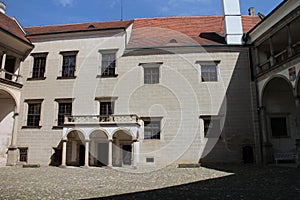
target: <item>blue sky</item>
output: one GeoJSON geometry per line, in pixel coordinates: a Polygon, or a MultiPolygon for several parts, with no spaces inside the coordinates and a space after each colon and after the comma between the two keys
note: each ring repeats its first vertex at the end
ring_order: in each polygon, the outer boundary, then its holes
{"type": "MultiPolygon", "coordinates": [[[[7,6],[7,15],[16,17],[21,24],[26,27],[29,26],[46,25],[61,24],[80,23],[85,22],[104,21],[119,20],[121,15],[120,9],[120,5],[121,0],[37,0],[3,0],[7,6]]],[[[222,0],[123,0],[123,18],[128,19],[155,17],[176,16],[222,15],[222,0]]],[[[260,12],[266,15],[279,4],[284,0],[240,0],[242,14],[247,15],[249,7],[255,7],[255,13],[260,12]]]]}

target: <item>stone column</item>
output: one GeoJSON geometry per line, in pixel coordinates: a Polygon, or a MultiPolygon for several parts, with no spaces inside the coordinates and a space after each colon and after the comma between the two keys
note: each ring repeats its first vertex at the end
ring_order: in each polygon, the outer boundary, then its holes
{"type": "Polygon", "coordinates": [[[265,107],[260,107],[259,109],[260,113],[261,129],[263,130],[261,130],[263,141],[262,140],[263,148],[263,163],[265,164],[269,163],[273,161],[272,156],[272,144],[270,143],[267,128],[267,123],[265,113],[265,107]]]}
{"type": "Polygon", "coordinates": [[[11,143],[8,149],[8,155],[7,162],[7,166],[13,166],[17,164],[18,157],[17,140],[17,130],[19,115],[18,113],[14,113],[14,117],[13,115],[14,120],[12,134],[11,143]]]}
{"type": "Polygon", "coordinates": [[[133,153],[133,167],[137,167],[138,162],[139,164],[139,159],[140,145],[139,141],[135,141],[132,146],[133,146],[133,151],[132,149],[133,153]]]}
{"type": "Polygon", "coordinates": [[[113,148],[112,150],[113,145],[113,141],[111,140],[109,140],[108,151],[108,167],[112,167],[112,160],[113,154],[112,156],[113,152],[112,154],[113,148]]]}
{"type": "Polygon", "coordinates": [[[62,156],[62,162],[61,167],[64,168],[66,167],[66,163],[67,153],[67,140],[65,140],[63,141],[62,156]]]}
{"type": "Polygon", "coordinates": [[[6,53],[4,52],[2,56],[1,71],[1,78],[5,78],[5,72],[2,70],[5,70],[6,58],[6,53]]]}
{"type": "Polygon", "coordinates": [[[87,168],[89,167],[89,142],[91,141],[87,140],[84,142],[86,143],[85,146],[85,162],[84,167],[87,168]]]}
{"type": "Polygon", "coordinates": [[[298,167],[299,169],[300,167],[300,139],[296,139],[296,163],[298,167]]]}

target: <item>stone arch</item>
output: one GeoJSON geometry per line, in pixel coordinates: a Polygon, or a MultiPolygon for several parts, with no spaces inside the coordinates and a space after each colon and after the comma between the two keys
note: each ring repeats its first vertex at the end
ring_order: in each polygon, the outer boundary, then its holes
{"type": "Polygon", "coordinates": [[[66,164],[70,166],[84,166],[85,156],[85,134],[82,132],[78,130],[72,130],[68,132],[66,136],[67,138],[67,147],[66,164]]]}
{"type": "MultiPolygon", "coordinates": [[[[10,145],[15,146],[16,144],[15,135],[13,132],[17,132],[14,129],[14,124],[18,122],[16,121],[15,123],[15,113],[16,115],[18,109],[17,105],[18,101],[16,101],[15,96],[9,91],[1,87],[0,90],[0,165],[5,165],[7,160],[7,155],[8,149],[10,145]]],[[[27,157],[23,159],[27,160],[27,157]]]]}
{"type": "Polygon", "coordinates": [[[294,90],[292,85],[289,80],[285,77],[281,75],[277,75],[270,78],[265,84],[262,91],[261,96],[261,102],[263,107],[265,128],[265,142],[272,144],[272,152],[286,152],[293,151],[295,142],[293,138],[295,137],[297,129],[296,125],[294,122],[296,118],[296,106],[294,96],[294,90]]]}
{"type": "Polygon", "coordinates": [[[90,166],[98,166],[96,167],[106,166],[110,163],[108,163],[109,157],[109,135],[107,131],[100,129],[96,129],[92,131],[89,136],[90,140],[90,144],[89,151],[90,155],[89,160],[90,166]]]}
{"type": "Polygon", "coordinates": [[[132,165],[133,163],[133,144],[135,140],[135,138],[131,131],[127,129],[123,128],[118,128],[120,129],[115,130],[112,135],[113,141],[113,151],[112,160],[113,166],[118,166],[120,167],[126,165],[132,165]]]}
{"type": "Polygon", "coordinates": [[[268,78],[268,79],[264,84],[261,90],[260,96],[259,99],[262,105],[263,103],[263,96],[267,87],[275,80],[277,79],[281,79],[285,81],[286,84],[288,84],[292,92],[293,92],[293,87],[289,80],[288,79],[288,78],[282,75],[278,74],[277,74],[275,75],[274,75],[268,78]]]}

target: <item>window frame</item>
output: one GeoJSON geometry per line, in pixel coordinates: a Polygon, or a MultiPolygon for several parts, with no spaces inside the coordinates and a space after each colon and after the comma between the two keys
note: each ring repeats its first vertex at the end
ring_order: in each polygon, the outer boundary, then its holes
{"type": "Polygon", "coordinates": [[[32,53],[31,55],[33,58],[33,62],[32,66],[31,77],[26,80],[45,80],[46,78],[45,74],[46,74],[47,59],[48,53],[49,52],[45,52],[41,53],[32,53]],[[44,62],[37,64],[37,59],[44,59],[44,62]],[[38,72],[39,75],[35,76],[35,71],[37,68],[38,72]],[[38,65],[38,67],[35,66],[38,65]]]}
{"type": "Polygon", "coordinates": [[[77,56],[79,52],[80,51],[63,51],[59,53],[62,55],[61,68],[61,72],[59,77],[56,78],[58,79],[75,79],[76,77],[77,60],[77,56]],[[70,61],[71,62],[69,59],[69,65],[65,65],[65,59],[67,59],[68,58],[74,58],[74,65],[70,65],[70,61]],[[68,73],[65,73],[64,70],[66,70],[67,67],[68,69],[68,73]],[[71,75],[70,73],[71,70],[71,75]]]}
{"type": "Polygon", "coordinates": [[[97,75],[97,78],[114,78],[118,76],[117,71],[117,64],[118,66],[117,57],[118,49],[110,49],[106,50],[99,50],[100,58],[100,62],[99,60],[100,66],[99,68],[100,74],[101,75],[97,75]],[[108,65],[108,69],[107,66],[104,70],[104,65],[103,67],[104,62],[103,58],[108,55],[114,55],[111,57],[114,57],[113,61],[104,61],[111,64],[108,65]],[[109,70],[108,71],[108,72],[105,71],[109,70]],[[112,72],[114,73],[109,73],[112,72]]]}
{"type": "Polygon", "coordinates": [[[215,134],[219,134],[218,138],[221,138],[221,132],[222,134],[221,125],[221,117],[216,115],[204,115],[199,118],[203,120],[203,134],[204,138],[217,138],[213,136],[217,136],[215,134]],[[218,130],[213,130],[214,132],[210,132],[213,128],[218,128],[216,129],[218,130]],[[216,133],[215,131],[216,131],[218,132],[216,133]],[[208,123],[209,125],[206,124],[208,123]]]}
{"type": "Polygon", "coordinates": [[[162,140],[162,121],[163,117],[141,117],[144,123],[144,135],[143,139],[147,141],[158,141],[162,140]],[[151,124],[151,122],[153,122],[155,123],[151,125],[158,125],[158,129],[154,129],[155,127],[156,126],[152,126],[149,128],[151,132],[150,134],[146,136],[147,128],[146,129],[146,124],[151,124]],[[159,128],[159,132],[158,130],[159,128]]]}
{"type": "Polygon", "coordinates": [[[289,138],[290,136],[290,122],[289,115],[287,114],[268,114],[268,118],[267,116],[268,122],[268,128],[270,137],[274,139],[289,138]],[[285,118],[286,128],[286,135],[277,135],[279,136],[273,135],[272,127],[272,123],[271,122],[272,118],[285,118]]]}
{"type": "Polygon", "coordinates": [[[26,125],[21,128],[23,129],[39,129],[43,126],[41,126],[42,118],[42,105],[43,99],[36,99],[32,100],[25,100],[26,108],[27,108],[26,117],[26,125]],[[35,113],[31,114],[29,113],[31,109],[30,108],[31,105],[39,105],[39,113],[35,113]],[[38,116],[38,123],[36,124],[30,124],[30,122],[29,121],[32,116],[38,116]]]}
{"type": "Polygon", "coordinates": [[[195,63],[200,65],[199,74],[200,79],[202,83],[214,83],[219,82],[219,65],[221,61],[219,60],[213,60],[211,61],[195,61],[197,62],[195,63]],[[208,70],[205,70],[205,68],[209,69],[213,69],[211,68],[215,69],[211,71],[208,70]],[[207,74],[207,76],[202,76],[205,74],[207,74]],[[212,74],[214,75],[211,75],[212,74]]]}
{"type": "Polygon", "coordinates": [[[155,85],[160,84],[161,80],[161,65],[164,63],[162,62],[156,62],[152,63],[141,63],[138,65],[143,67],[143,83],[146,85],[155,85]],[[156,72],[152,71],[154,70],[158,70],[156,72]],[[156,75],[157,77],[153,76],[156,75]],[[148,77],[149,79],[146,78],[148,77]]]}

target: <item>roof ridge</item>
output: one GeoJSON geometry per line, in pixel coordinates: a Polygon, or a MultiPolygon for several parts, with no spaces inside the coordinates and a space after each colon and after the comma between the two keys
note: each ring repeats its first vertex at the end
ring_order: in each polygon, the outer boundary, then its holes
{"type": "Polygon", "coordinates": [[[112,21],[108,21],[88,22],[76,23],[68,24],[58,24],[48,25],[44,25],[32,26],[24,27],[25,29],[32,28],[50,27],[67,26],[82,25],[86,24],[101,23],[106,23],[121,22],[129,22],[134,20],[114,20],[112,21]]]}

